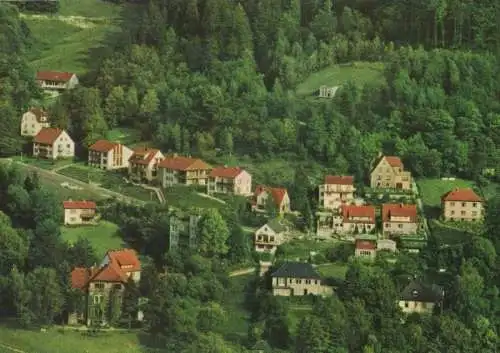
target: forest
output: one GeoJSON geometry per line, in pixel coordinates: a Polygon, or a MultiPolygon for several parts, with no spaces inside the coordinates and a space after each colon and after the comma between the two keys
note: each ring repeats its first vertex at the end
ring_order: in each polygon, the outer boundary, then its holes
{"type": "MultiPolygon", "coordinates": [[[[82,78],[82,86],[61,96],[49,112],[58,126],[67,128],[83,150],[115,126],[139,129],[142,138],[165,150],[212,158],[216,150],[261,161],[275,157],[298,162],[306,168],[316,164],[338,174],[353,174],[359,182],[365,181],[372,159],[379,151],[400,156],[415,177],[458,176],[480,182],[485,169],[500,169],[500,22],[500,2],[491,0],[376,1],[368,0],[153,0],[120,2],[133,9],[123,23],[121,33],[96,60],[95,70],[82,78]],[[311,74],[335,64],[350,64],[361,61],[383,63],[383,79],[362,85],[349,82],[342,86],[334,99],[323,101],[311,96],[297,96],[295,88],[311,74]]],[[[464,244],[443,248],[431,241],[421,256],[402,255],[394,266],[381,261],[370,267],[353,262],[332,298],[314,300],[312,312],[301,319],[297,330],[292,330],[287,319],[290,303],[269,296],[265,277],[247,288],[246,303],[252,322],[246,340],[225,340],[218,327],[226,315],[219,309],[228,279],[223,263],[252,258],[237,225],[244,212],[207,214],[207,244],[218,244],[195,254],[168,253],[160,235],[165,234],[164,209],[128,209],[114,204],[106,216],[118,223],[129,243],[151,259],[140,292],[150,299],[146,312],[151,345],[181,352],[220,353],[244,352],[262,338],[277,352],[348,353],[496,352],[499,346],[500,312],[499,222],[500,202],[495,198],[488,203],[485,231],[464,244]],[[405,280],[417,274],[437,273],[444,268],[447,298],[442,313],[428,317],[413,315],[404,320],[395,302],[405,280]],[[175,275],[161,276],[165,270],[175,275]]],[[[0,286],[3,316],[18,316],[26,326],[58,322],[74,303],[67,281],[70,266],[94,264],[95,258],[85,241],[70,248],[59,239],[58,217],[54,198],[35,178],[4,167],[0,171],[0,227],[4,244],[0,249],[0,286]],[[32,293],[41,293],[46,300],[39,301],[32,293]]],[[[9,157],[22,151],[24,142],[18,134],[21,112],[43,96],[33,81],[34,74],[24,59],[33,39],[15,7],[1,4],[0,15],[0,155],[9,157]]],[[[305,204],[298,209],[309,209],[307,189],[295,193],[305,204]]]]}

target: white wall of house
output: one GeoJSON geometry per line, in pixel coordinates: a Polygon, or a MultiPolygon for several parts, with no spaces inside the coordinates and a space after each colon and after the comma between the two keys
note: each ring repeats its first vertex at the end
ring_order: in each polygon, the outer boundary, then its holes
{"type": "Polygon", "coordinates": [[[435,303],[427,303],[415,301],[401,301],[403,300],[399,301],[399,306],[404,313],[432,313],[435,305],[435,303]]]}
{"type": "Polygon", "coordinates": [[[93,210],[83,209],[65,209],[64,212],[64,224],[67,225],[78,225],[90,223],[91,220],[87,221],[83,219],[82,220],[82,215],[92,211],[93,210]]]}
{"type": "Polygon", "coordinates": [[[251,174],[244,170],[240,173],[240,174],[235,177],[234,194],[237,195],[248,196],[252,194],[252,178],[251,174]]]}
{"type": "Polygon", "coordinates": [[[41,129],[50,126],[48,120],[44,122],[39,122],[35,114],[30,111],[27,112],[22,115],[21,128],[21,136],[35,136],[39,133],[41,129]]]}

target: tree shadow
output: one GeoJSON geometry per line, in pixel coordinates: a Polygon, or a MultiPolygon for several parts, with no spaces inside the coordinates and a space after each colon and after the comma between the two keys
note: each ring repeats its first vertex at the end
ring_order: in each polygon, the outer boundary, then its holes
{"type": "Polygon", "coordinates": [[[438,206],[432,206],[424,205],[424,212],[425,216],[429,219],[439,219],[441,212],[441,208],[438,206]]]}

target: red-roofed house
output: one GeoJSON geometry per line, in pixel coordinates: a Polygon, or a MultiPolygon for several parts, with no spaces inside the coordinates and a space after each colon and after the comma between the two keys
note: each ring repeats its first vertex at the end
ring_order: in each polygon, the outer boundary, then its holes
{"type": "Polygon", "coordinates": [[[384,188],[408,190],[411,190],[412,186],[412,180],[411,173],[404,170],[404,165],[399,157],[391,156],[385,156],[381,155],[378,158],[370,174],[370,184],[371,188],[383,189],[384,188]]]}
{"type": "Polygon", "coordinates": [[[324,180],[324,184],[319,185],[319,207],[326,209],[337,210],[342,204],[349,204],[353,203],[355,190],[354,183],[354,176],[339,176],[327,175],[324,180]]]}
{"type": "Polygon", "coordinates": [[[128,172],[129,178],[136,181],[142,182],[144,181],[151,182],[157,179],[158,175],[158,165],[164,158],[163,154],[157,149],[139,148],[134,151],[132,155],[129,159],[128,172]]]}
{"type": "Polygon", "coordinates": [[[169,187],[177,184],[188,185],[206,185],[209,173],[211,171],[212,167],[200,159],[180,156],[174,154],[173,156],[167,157],[159,164],[160,173],[159,174],[160,182],[163,187],[169,187]]]}
{"type": "Polygon", "coordinates": [[[129,164],[129,160],[133,153],[131,149],[119,143],[105,140],[99,140],[89,147],[88,160],[89,166],[100,168],[100,169],[111,170],[127,168],[129,164]]]}
{"type": "Polygon", "coordinates": [[[418,217],[417,206],[414,204],[383,204],[382,207],[383,234],[404,235],[412,235],[417,233],[418,227],[418,217]]]}
{"type": "Polygon", "coordinates": [[[95,220],[96,214],[96,203],[92,201],[75,201],[69,200],[63,202],[64,212],[64,225],[72,225],[91,224],[95,220]]]}
{"type": "Polygon", "coordinates": [[[32,107],[27,112],[23,114],[21,124],[21,136],[35,136],[39,133],[42,128],[48,128],[50,125],[47,112],[40,108],[36,108],[32,107]]]}
{"type": "Polygon", "coordinates": [[[366,258],[372,260],[376,257],[377,248],[377,244],[376,240],[360,239],[356,239],[355,244],[355,256],[357,257],[366,258]]]}
{"type": "Polygon", "coordinates": [[[237,195],[248,196],[252,195],[252,177],[247,171],[238,167],[215,167],[209,174],[207,186],[207,193],[225,193],[237,195]]]}
{"type": "Polygon", "coordinates": [[[85,308],[84,312],[71,313],[69,319],[69,324],[75,324],[81,319],[88,325],[96,323],[104,324],[110,322],[114,318],[119,317],[121,308],[121,302],[126,284],[130,279],[136,283],[138,283],[140,279],[141,264],[135,251],[131,249],[116,250],[108,251],[100,265],[89,268],[75,268],[71,273],[71,284],[72,288],[82,291],[85,308]],[[116,301],[116,305],[111,305],[111,301],[116,301]]]}
{"type": "Polygon", "coordinates": [[[340,214],[333,217],[334,226],[333,227],[333,231],[338,234],[358,234],[369,233],[375,230],[376,226],[376,222],[375,207],[367,205],[343,205],[340,210],[340,214]]]}
{"type": "Polygon", "coordinates": [[[42,71],[36,73],[36,82],[40,85],[42,89],[49,90],[67,90],[73,88],[80,83],[76,75],[77,74],[66,72],[46,71],[42,71]]]}
{"type": "Polygon", "coordinates": [[[443,217],[445,221],[479,221],[483,219],[484,213],[484,200],[479,196],[470,188],[463,188],[461,189],[457,188],[448,192],[442,196],[441,200],[443,213],[443,217]]]}
{"type": "Polygon", "coordinates": [[[253,207],[257,210],[264,211],[266,210],[268,199],[272,200],[272,201],[277,208],[279,214],[290,212],[290,199],[287,190],[284,188],[279,188],[269,187],[260,185],[256,187],[254,194],[255,199],[253,207]]]}
{"type": "Polygon", "coordinates": [[[62,158],[70,158],[74,157],[75,145],[73,141],[66,131],[58,128],[42,128],[34,138],[33,143],[33,155],[37,157],[53,159],[62,158]]]}

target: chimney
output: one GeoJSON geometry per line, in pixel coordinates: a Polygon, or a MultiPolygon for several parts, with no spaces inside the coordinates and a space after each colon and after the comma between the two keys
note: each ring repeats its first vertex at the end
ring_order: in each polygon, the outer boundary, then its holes
{"type": "Polygon", "coordinates": [[[400,208],[403,208],[404,204],[402,203],[399,204],[400,208]]]}

